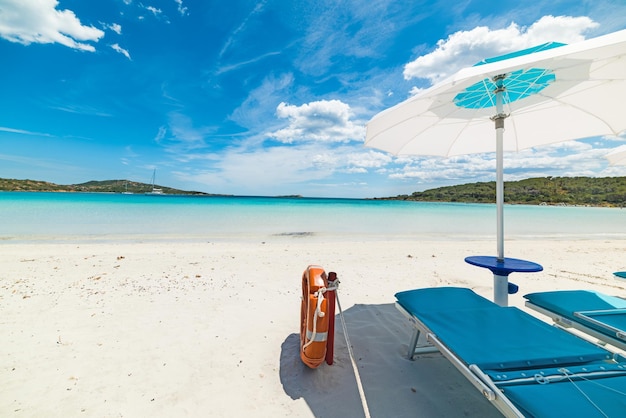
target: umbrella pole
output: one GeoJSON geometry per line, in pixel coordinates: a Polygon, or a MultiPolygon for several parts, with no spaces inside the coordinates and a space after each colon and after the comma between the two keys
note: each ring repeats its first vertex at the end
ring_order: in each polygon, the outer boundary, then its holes
{"type": "MultiPolygon", "coordinates": [[[[497,216],[497,247],[498,252],[497,259],[498,262],[504,262],[504,258],[503,207],[504,196],[503,177],[503,127],[498,127],[500,124],[503,125],[504,117],[500,119],[496,119],[496,141],[497,139],[496,163],[497,167],[496,174],[496,194],[497,216]]],[[[508,306],[508,276],[499,275],[494,273],[494,302],[501,306],[508,306]]]]}
{"type": "MultiPolygon", "coordinates": [[[[504,261],[504,216],[503,212],[504,200],[503,162],[503,127],[501,128],[496,128],[496,139],[497,143],[496,152],[496,195],[497,217],[497,256],[499,261],[504,261]]],[[[496,127],[500,121],[503,126],[503,119],[496,120],[496,127]]]]}
{"type": "MultiPolygon", "coordinates": [[[[504,200],[503,159],[503,147],[504,121],[507,115],[503,113],[503,93],[504,91],[503,82],[505,75],[493,77],[497,87],[496,92],[496,110],[497,114],[493,117],[495,123],[496,135],[496,195],[497,217],[497,258],[499,262],[504,262],[504,216],[503,212],[504,200]]],[[[494,274],[494,302],[501,306],[508,306],[508,277],[494,274]]]]}

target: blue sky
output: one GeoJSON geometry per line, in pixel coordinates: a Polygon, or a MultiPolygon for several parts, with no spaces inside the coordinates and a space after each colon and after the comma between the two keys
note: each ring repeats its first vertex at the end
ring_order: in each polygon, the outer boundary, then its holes
{"type": "MultiPolygon", "coordinates": [[[[413,192],[441,186],[496,179],[494,154],[480,154],[446,159],[422,157],[397,157],[363,146],[366,122],[373,116],[457,70],[485,58],[553,40],[570,43],[626,28],[626,2],[622,0],[453,1],[343,0],[270,0],[264,1],[224,0],[0,0],[0,177],[42,180],[65,184],[121,178],[148,183],[155,168],[158,184],[188,190],[241,195],[300,195],[336,197],[381,197],[413,192]]],[[[626,176],[626,167],[609,166],[603,155],[626,141],[626,135],[571,141],[506,155],[505,181],[544,176],[626,176]]]]}

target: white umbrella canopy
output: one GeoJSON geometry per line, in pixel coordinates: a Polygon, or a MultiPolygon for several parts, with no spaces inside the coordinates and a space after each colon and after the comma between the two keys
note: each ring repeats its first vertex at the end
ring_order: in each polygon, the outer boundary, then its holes
{"type": "Polygon", "coordinates": [[[503,144],[503,151],[517,151],[535,146],[591,136],[617,134],[626,128],[626,121],[622,105],[626,92],[626,30],[574,44],[558,46],[534,52],[505,59],[465,68],[447,79],[397,105],[378,114],[367,125],[366,146],[381,149],[397,155],[419,155],[448,156],[496,151],[492,119],[497,113],[494,77],[501,75],[508,77],[527,77],[521,84],[522,91],[516,90],[504,78],[503,109],[507,113],[506,134],[503,144]],[[463,97],[456,97],[477,85],[482,85],[483,102],[471,102],[463,97]]]}
{"type": "MultiPolygon", "coordinates": [[[[397,105],[378,114],[368,122],[365,145],[399,155],[415,155],[448,156],[496,151],[497,261],[504,263],[503,192],[503,152],[520,150],[557,142],[600,135],[616,135],[626,129],[626,122],[622,102],[626,96],[626,29],[600,37],[569,45],[551,43],[484,61],[474,66],[463,69],[447,79],[397,105]]],[[[494,298],[501,304],[506,304],[506,283],[494,284],[494,298]]]]}
{"type": "Polygon", "coordinates": [[[605,156],[608,160],[611,165],[626,165],[626,144],[616,148],[605,156]]]}

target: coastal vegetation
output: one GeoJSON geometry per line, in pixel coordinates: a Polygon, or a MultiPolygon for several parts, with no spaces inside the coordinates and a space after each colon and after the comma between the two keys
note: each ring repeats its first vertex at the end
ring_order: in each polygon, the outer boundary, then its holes
{"type": "MultiPolygon", "coordinates": [[[[26,191],[49,192],[88,192],[111,193],[150,193],[154,186],[150,184],[123,180],[91,181],[79,184],[61,185],[44,181],[30,180],[4,179],[0,179],[0,191],[26,191]]],[[[186,191],[168,187],[155,185],[154,187],[161,189],[163,194],[174,195],[210,195],[206,193],[194,191],[186,191]]]]}
{"type": "MultiPolygon", "coordinates": [[[[505,182],[505,203],[512,204],[626,207],[626,177],[593,178],[589,177],[541,177],[509,182],[505,182]]],[[[123,180],[91,181],[79,184],[61,185],[44,181],[30,180],[4,179],[0,178],[0,191],[76,192],[101,193],[150,193],[153,188],[152,184],[123,180]]],[[[438,202],[495,203],[495,182],[477,182],[458,185],[436,188],[410,194],[387,197],[373,198],[377,200],[400,200],[438,202]]],[[[216,195],[202,192],[181,190],[164,186],[154,185],[168,195],[195,195],[216,196],[216,195]]],[[[303,197],[300,195],[279,196],[280,197],[303,197]]]]}
{"type": "MultiPolygon", "coordinates": [[[[593,206],[622,207],[626,206],[626,177],[611,177],[601,178],[579,177],[545,177],[505,182],[504,187],[504,203],[513,204],[593,206]]],[[[400,200],[442,202],[486,203],[495,203],[496,187],[495,182],[478,182],[473,183],[429,189],[422,192],[415,192],[410,195],[400,195],[393,197],[381,198],[387,200],[400,200]]]]}

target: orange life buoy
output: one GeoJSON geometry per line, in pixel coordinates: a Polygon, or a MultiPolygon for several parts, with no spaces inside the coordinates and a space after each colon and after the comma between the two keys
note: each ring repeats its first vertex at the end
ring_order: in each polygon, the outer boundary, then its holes
{"type": "Polygon", "coordinates": [[[327,345],[329,326],[328,301],[324,294],[328,286],[328,279],[326,273],[321,266],[311,265],[304,271],[302,279],[302,290],[300,344],[300,356],[303,362],[311,368],[316,368],[325,360],[327,345]]]}

